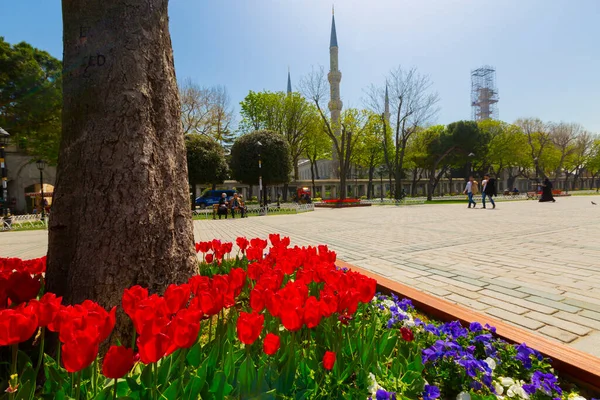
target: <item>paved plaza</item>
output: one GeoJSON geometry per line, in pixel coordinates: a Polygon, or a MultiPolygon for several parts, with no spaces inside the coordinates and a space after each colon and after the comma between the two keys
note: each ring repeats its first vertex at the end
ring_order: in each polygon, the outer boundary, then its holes
{"type": "MultiPolygon", "coordinates": [[[[600,204],[600,196],[559,198],[555,204],[526,201],[498,203],[497,209],[467,209],[466,204],[395,206],[379,206],[345,209],[321,209],[303,214],[220,220],[195,221],[196,240],[220,239],[233,241],[238,236],[266,238],[269,233],[280,233],[291,237],[293,244],[302,245],[326,244],[338,253],[340,259],[424,291],[567,344],[600,357],[600,205],[594,206],[591,201],[600,204]]],[[[45,230],[21,232],[0,233],[0,256],[37,257],[46,253],[47,239],[45,230]]]]}

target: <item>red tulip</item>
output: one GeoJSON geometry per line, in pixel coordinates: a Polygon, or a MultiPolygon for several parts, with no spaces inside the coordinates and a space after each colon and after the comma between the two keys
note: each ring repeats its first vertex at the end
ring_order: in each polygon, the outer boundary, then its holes
{"type": "Polygon", "coordinates": [[[280,346],[280,337],[272,333],[268,333],[265,338],[264,341],[263,345],[264,353],[268,355],[273,355],[279,350],[280,346]]]}
{"type": "Polygon", "coordinates": [[[311,329],[319,325],[321,318],[321,314],[319,305],[319,301],[313,296],[308,298],[304,307],[304,314],[303,316],[304,322],[307,326],[307,327],[311,329]]]}
{"type": "Polygon", "coordinates": [[[244,237],[239,237],[236,239],[236,243],[243,253],[245,253],[245,251],[249,244],[249,241],[244,237]]]}
{"type": "Polygon", "coordinates": [[[247,345],[251,345],[259,336],[262,330],[264,322],[264,317],[262,314],[241,312],[238,318],[237,323],[237,332],[239,340],[243,343],[247,345]]]}
{"type": "Polygon", "coordinates": [[[414,334],[412,330],[410,328],[406,327],[403,327],[399,329],[404,340],[410,342],[414,340],[414,334]]]}
{"type": "Polygon", "coordinates": [[[132,349],[121,346],[116,346],[112,345],[109,349],[104,358],[102,366],[102,372],[105,377],[113,379],[117,379],[121,378],[131,370],[134,364],[134,353],[132,349]]]}
{"type": "Polygon", "coordinates": [[[89,325],[84,329],[73,331],[69,341],[62,345],[61,357],[64,367],[67,371],[72,373],[77,372],[89,366],[97,357],[99,347],[98,334],[96,327],[89,325]]]}
{"type": "Polygon", "coordinates": [[[200,319],[202,315],[202,311],[195,310],[181,309],[173,319],[169,325],[169,334],[176,348],[189,348],[197,342],[200,329],[200,319]]]}
{"type": "Polygon", "coordinates": [[[205,259],[206,263],[210,264],[211,263],[213,262],[214,257],[212,253],[208,253],[210,254],[206,254],[205,259]]]}
{"type": "Polygon", "coordinates": [[[280,311],[281,321],[283,325],[287,330],[292,331],[296,331],[302,328],[303,324],[302,313],[301,309],[290,308],[283,306],[280,311]]]}
{"type": "Polygon", "coordinates": [[[132,319],[136,309],[140,302],[148,298],[148,290],[138,285],[136,285],[128,289],[125,289],[123,295],[122,300],[122,304],[124,312],[132,319]]]}
{"type": "Polygon", "coordinates": [[[323,364],[325,369],[330,370],[332,369],[335,363],[336,359],[336,355],[335,353],[330,351],[326,351],[323,358],[323,364]]]}
{"type": "Polygon", "coordinates": [[[11,274],[7,283],[7,293],[10,300],[16,304],[20,304],[30,300],[36,298],[40,290],[41,286],[40,275],[33,277],[27,272],[16,272],[11,274]]]}
{"type": "Polygon", "coordinates": [[[191,291],[190,285],[186,284],[178,285],[170,284],[167,288],[164,294],[164,298],[166,302],[168,311],[172,314],[177,313],[181,309],[188,304],[191,291]]]}
{"type": "Polygon", "coordinates": [[[145,332],[137,338],[137,344],[141,361],[145,364],[148,364],[156,362],[166,355],[171,344],[171,338],[163,333],[152,334],[151,332],[145,332]]]}
{"type": "Polygon", "coordinates": [[[53,321],[61,308],[62,297],[56,297],[56,295],[52,293],[47,293],[42,296],[37,306],[38,325],[41,327],[44,327],[53,322],[53,321]]]}
{"type": "Polygon", "coordinates": [[[0,310],[0,346],[6,346],[20,343],[29,339],[37,329],[38,325],[38,321],[34,307],[31,305],[26,306],[22,305],[14,309],[10,309],[0,310]]]}

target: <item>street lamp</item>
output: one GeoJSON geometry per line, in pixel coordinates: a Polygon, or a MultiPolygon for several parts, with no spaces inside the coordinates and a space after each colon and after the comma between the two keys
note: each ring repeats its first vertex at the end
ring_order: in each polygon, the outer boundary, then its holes
{"type": "Polygon", "coordinates": [[[8,202],[7,179],[7,170],[5,160],[5,147],[9,145],[10,135],[4,129],[0,128],[0,158],[1,172],[2,190],[2,194],[3,206],[2,215],[8,216],[9,212],[8,207],[8,202]]]}
{"type": "Polygon", "coordinates": [[[45,217],[44,197],[43,184],[43,169],[44,171],[46,165],[45,161],[40,159],[36,163],[38,168],[40,172],[40,180],[41,200],[41,217],[43,221],[45,217]]]}

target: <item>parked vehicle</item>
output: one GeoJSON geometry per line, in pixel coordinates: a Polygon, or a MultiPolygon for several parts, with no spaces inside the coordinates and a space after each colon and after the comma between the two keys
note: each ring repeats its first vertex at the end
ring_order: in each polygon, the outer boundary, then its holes
{"type": "Polygon", "coordinates": [[[237,191],[235,190],[206,190],[200,197],[196,198],[195,202],[196,206],[198,206],[203,209],[207,207],[211,207],[213,205],[218,203],[221,196],[224,192],[227,196],[227,201],[229,201],[237,191]]]}

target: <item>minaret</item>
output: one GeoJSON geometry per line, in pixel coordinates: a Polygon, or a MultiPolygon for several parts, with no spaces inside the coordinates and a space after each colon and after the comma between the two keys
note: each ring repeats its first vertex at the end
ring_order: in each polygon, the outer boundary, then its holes
{"type": "Polygon", "coordinates": [[[385,97],[384,108],[384,119],[387,126],[389,127],[390,117],[389,101],[388,90],[388,86],[386,81],[385,97]]]}
{"type": "MultiPolygon", "coordinates": [[[[334,14],[334,10],[332,7],[332,21],[330,43],[330,71],[328,74],[328,80],[330,84],[330,101],[328,105],[331,115],[332,128],[336,136],[339,137],[341,133],[340,116],[342,108],[342,102],[340,99],[340,89],[341,73],[338,68],[338,47],[334,14]]],[[[337,154],[334,146],[332,159],[335,166],[337,162],[337,154]]],[[[339,175],[338,168],[334,167],[334,176],[336,179],[339,175]]]]}
{"type": "Polygon", "coordinates": [[[287,89],[287,93],[288,95],[292,93],[292,90],[291,79],[289,67],[288,68],[288,72],[287,89]]]}

